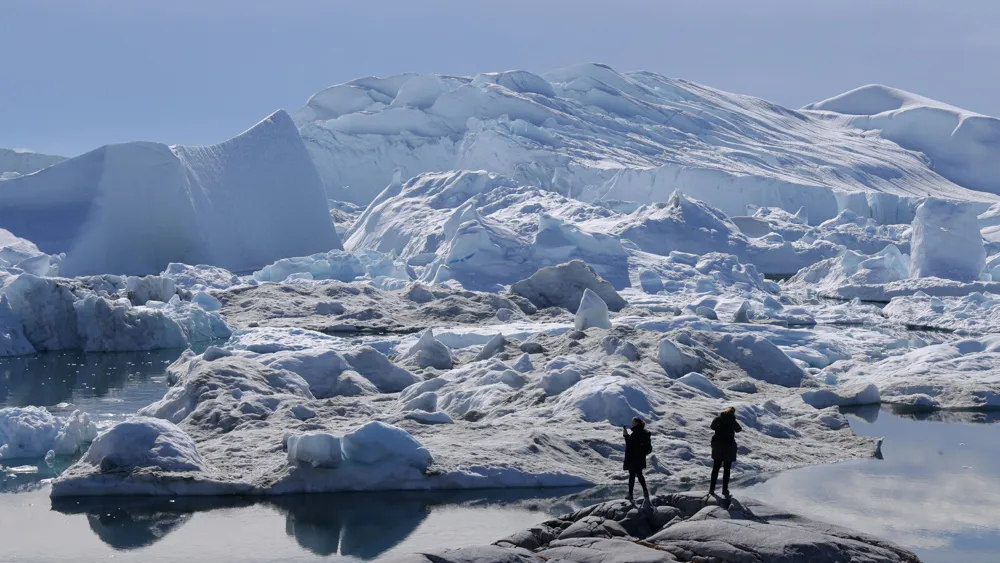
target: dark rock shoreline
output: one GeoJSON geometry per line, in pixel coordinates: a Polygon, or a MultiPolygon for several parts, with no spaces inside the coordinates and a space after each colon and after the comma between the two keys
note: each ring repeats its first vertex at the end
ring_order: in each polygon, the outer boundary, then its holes
{"type": "Polygon", "coordinates": [[[397,557],[390,561],[396,563],[680,563],[920,563],[915,554],[884,540],[855,531],[810,520],[750,499],[726,501],[722,498],[688,493],[653,496],[649,505],[634,505],[624,500],[601,503],[537,525],[487,546],[452,549],[397,557]]]}

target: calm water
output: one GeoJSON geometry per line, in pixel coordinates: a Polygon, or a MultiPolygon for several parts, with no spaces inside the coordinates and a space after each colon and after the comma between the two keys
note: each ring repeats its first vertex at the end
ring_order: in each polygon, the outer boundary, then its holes
{"type": "MultiPolygon", "coordinates": [[[[51,502],[45,482],[73,460],[60,460],[53,468],[35,460],[32,473],[11,472],[12,462],[0,471],[0,557],[4,561],[56,562],[117,560],[150,563],[191,560],[265,562],[372,561],[390,554],[440,547],[489,543],[547,518],[609,497],[609,491],[536,490],[329,495],[260,499],[174,499],[116,498],[51,502]]],[[[920,419],[896,415],[886,410],[866,409],[850,416],[852,427],[861,434],[884,437],[883,460],[862,460],[785,472],[757,485],[735,490],[822,521],[843,525],[889,539],[916,551],[927,563],[995,562],[1000,551],[1000,423],[1000,414],[949,414],[920,419]]],[[[0,360],[0,406],[44,405],[56,412],[82,408],[107,425],[160,398],[166,389],[165,368],[181,350],[128,354],[58,353],[0,360]]]]}
{"type": "Polygon", "coordinates": [[[574,506],[545,500],[567,491],[492,491],[421,493],[381,493],[284,497],[263,500],[239,499],[102,499],[53,503],[46,487],[32,492],[0,495],[0,543],[5,561],[58,562],[118,561],[144,563],[188,561],[295,562],[375,561],[390,554],[407,553],[439,547],[487,544],[547,518],[549,514],[565,512],[574,506]]]}
{"type": "Polygon", "coordinates": [[[851,417],[851,426],[860,434],[884,438],[882,460],[861,460],[789,471],[736,494],[746,494],[815,519],[848,527],[888,539],[913,550],[927,563],[994,563],[1000,560],[1000,425],[996,424],[1000,414],[944,413],[920,419],[896,416],[885,410],[867,409],[851,417]]]}

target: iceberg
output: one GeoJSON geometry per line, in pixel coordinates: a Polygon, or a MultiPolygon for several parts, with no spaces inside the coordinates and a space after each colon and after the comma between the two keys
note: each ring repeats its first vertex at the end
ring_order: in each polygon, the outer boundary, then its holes
{"type": "Polygon", "coordinates": [[[73,276],[114,272],[136,275],[160,272],[172,262],[213,264],[234,271],[251,270],[287,256],[305,255],[342,247],[328,213],[322,183],[290,117],[280,110],[237,137],[216,145],[200,147],[173,146],[144,142],[108,145],[26,176],[0,181],[0,226],[36,244],[46,254],[66,253],[59,270],[61,275],[73,276]]]}

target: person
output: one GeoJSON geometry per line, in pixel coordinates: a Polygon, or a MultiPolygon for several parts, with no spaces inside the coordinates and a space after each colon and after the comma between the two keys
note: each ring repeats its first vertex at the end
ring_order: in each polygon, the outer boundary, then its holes
{"type": "Polygon", "coordinates": [[[634,482],[638,479],[643,491],[645,502],[649,504],[649,492],[642,472],[646,465],[646,456],[652,452],[651,439],[651,433],[645,428],[645,424],[639,417],[632,418],[631,435],[627,428],[623,427],[623,435],[626,443],[623,467],[629,473],[629,489],[627,500],[633,503],[634,482]]]}
{"type": "Polygon", "coordinates": [[[715,432],[711,440],[713,464],[711,478],[710,495],[714,495],[720,468],[723,468],[723,479],[722,492],[727,499],[730,495],[729,486],[731,466],[736,459],[737,453],[737,446],[734,434],[741,432],[742,428],[736,420],[734,407],[729,407],[714,418],[710,426],[715,432]]]}

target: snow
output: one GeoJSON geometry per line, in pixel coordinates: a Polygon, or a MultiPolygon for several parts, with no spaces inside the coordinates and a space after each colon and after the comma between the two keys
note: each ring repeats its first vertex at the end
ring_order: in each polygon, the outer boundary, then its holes
{"type": "Polygon", "coordinates": [[[902,254],[896,246],[890,245],[872,256],[849,250],[845,250],[841,255],[824,260],[801,270],[789,280],[789,285],[807,287],[820,291],[834,293],[843,286],[856,285],[882,285],[904,280],[909,278],[911,266],[909,257],[902,254]]]}
{"type": "Polygon", "coordinates": [[[827,378],[838,381],[842,385],[855,385],[874,384],[878,388],[882,402],[920,410],[997,408],[1000,404],[1000,344],[994,335],[986,337],[925,346],[875,362],[838,362],[825,370],[827,378]]]}
{"type": "Polygon", "coordinates": [[[957,331],[964,333],[991,333],[1000,332],[1000,296],[989,293],[974,292],[962,297],[937,297],[919,293],[912,296],[894,297],[883,309],[883,314],[892,320],[916,328],[928,328],[957,331]]]}
{"type": "Polygon", "coordinates": [[[396,464],[410,466],[420,471],[426,470],[433,462],[433,457],[419,442],[403,429],[380,422],[370,422],[354,431],[344,435],[342,439],[342,448],[345,461],[356,464],[367,465],[389,462],[396,464]]]}
{"type": "Polygon", "coordinates": [[[326,398],[339,395],[350,396],[375,392],[397,392],[418,381],[417,376],[402,367],[394,365],[383,353],[367,345],[347,345],[343,340],[314,331],[292,328],[256,328],[236,331],[225,346],[229,349],[243,352],[267,366],[292,372],[303,378],[316,398],[326,398]]]}
{"type": "Polygon", "coordinates": [[[969,201],[992,202],[995,196],[983,192],[998,175],[990,151],[992,119],[965,113],[945,127],[918,116],[902,129],[917,133],[903,137],[874,117],[851,117],[824,111],[793,111],[768,102],[646,72],[620,73],[604,65],[583,64],[540,75],[517,71],[468,77],[412,75],[360,79],[333,86],[313,96],[294,117],[331,198],[364,205],[373,201],[398,171],[406,179],[428,171],[483,170],[512,177],[518,183],[552,190],[588,201],[629,201],[647,204],[665,200],[676,188],[735,217],[746,212],[747,204],[782,208],[791,214],[806,206],[810,223],[819,224],[846,208],[882,223],[908,223],[920,198],[931,195],[969,201]],[[928,136],[936,141],[913,147],[904,141],[928,136]],[[403,98],[418,92],[414,105],[394,102],[402,91],[403,98]],[[880,130],[881,134],[859,135],[857,127],[880,130]],[[907,149],[927,151],[934,168],[922,154],[907,149]],[[957,141],[947,136],[954,130],[960,135],[957,141]],[[809,150],[802,150],[803,139],[808,139],[809,150]]]}
{"type": "Polygon", "coordinates": [[[54,416],[45,408],[29,406],[0,409],[0,460],[21,459],[40,459],[49,456],[73,456],[83,449],[97,437],[97,426],[91,419],[89,414],[76,410],[66,417],[54,416]]]}
{"type": "Polygon", "coordinates": [[[117,272],[135,275],[160,272],[172,262],[211,264],[236,271],[260,267],[283,257],[324,252],[341,246],[328,214],[322,183],[288,114],[279,111],[237,137],[213,146],[189,147],[137,142],[105,146],[27,176],[0,182],[0,226],[37,244],[47,254],[67,253],[60,266],[60,274],[69,276],[117,272]]]}
{"type": "Polygon", "coordinates": [[[177,287],[189,290],[226,289],[240,284],[240,278],[231,272],[222,268],[202,264],[194,266],[180,263],[169,263],[164,271],[160,273],[160,277],[172,279],[177,287]]]}
{"type": "Polygon", "coordinates": [[[606,329],[611,328],[608,306],[598,294],[588,288],[584,290],[583,295],[576,311],[574,323],[576,330],[584,330],[591,327],[605,328],[606,329]]]}
{"type": "Polygon", "coordinates": [[[289,436],[286,442],[287,454],[289,464],[300,465],[329,469],[334,469],[340,466],[343,461],[340,438],[327,433],[317,432],[308,432],[301,434],[289,436]]]}
{"type": "Polygon", "coordinates": [[[1000,166],[995,157],[996,144],[1000,139],[1000,120],[958,108],[905,91],[880,85],[867,85],[826,100],[805,106],[806,109],[847,115],[846,123],[853,127],[877,131],[881,137],[892,141],[905,149],[923,152],[930,160],[934,171],[955,183],[974,190],[996,193],[1000,193],[1000,166]]]}
{"type": "MultiPolygon", "coordinates": [[[[142,143],[109,146],[24,177],[0,180],[0,243],[0,356],[59,350],[115,351],[211,344],[202,355],[189,350],[167,368],[167,391],[132,420],[114,427],[54,483],[53,494],[288,494],[358,490],[409,490],[607,484],[622,480],[620,427],[640,415],[654,434],[649,480],[672,485],[705,478],[713,414],[732,404],[743,426],[739,473],[756,474],[873,455],[877,440],[855,434],[835,406],[884,403],[915,409],[982,409],[1000,405],[996,332],[1000,302],[1000,245],[984,241],[980,228],[1000,225],[996,193],[978,192],[966,179],[987,180],[992,164],[969,153],[961,180],[942,162],[887,140],[899,130],[860,132],[860,118],[933,103],[907,98],[894,108],[860,98],[796,112],[765,102],[643,72],[623,74],[601,65],[582,65],[540,76],[518,70],[464,77],[419,74],[361,79],[320,92],[291,120],[281,111],[239,137],[216,146],[185,148],[142,143]],[[884,310],[854,298],[890,301],[884,310]],[[763,275],[792,276],[780,284],[763,275]]],[[[52,451],[75,451],[92,438],[85,414],[66,421],[43,412],[20,416],[25,435],[66,436],[52,451]]],[[[933,122],[908,115],[907,127],[933,129],[933,122]]],[[[723,515],[713,507],[691,523],[723,515]]],[[[968,136],[934,143],[971,144],[968,136]]]]}
{"type": "Polygon", "coordinates": [[[931,198],[922,203],[917,209],[916,217],[913,224],[912,243],[911,278],[936,277],[967,282],[978,281],[985,266],[986,255],[975,209],[958,203],[931,198]]]}
{"type": "Polygon", "coordinates": [[[321,253],[306,257],[284,258],[253,273],[253,279],[262,282],[278,282],[283,281],[296,274],[306,275],[305,279],[324,280],[332,279],[349,282],[361,276],[367,276],[372,279],[387,278],[409,281],[410,276],[405,265],[377,252],[361,252],[353,253],[340,250],[335,250],[325,253],[321,253]]]}
{"type": "Polygon", "coordinates": [[[882,401],[877,385],[870,384],[852,387],[848,386],[838,388],[809,391],[802,394],[802,400],[806,403],[819,409],[831,407],[856,406],[878,404],[882,401]]]}

